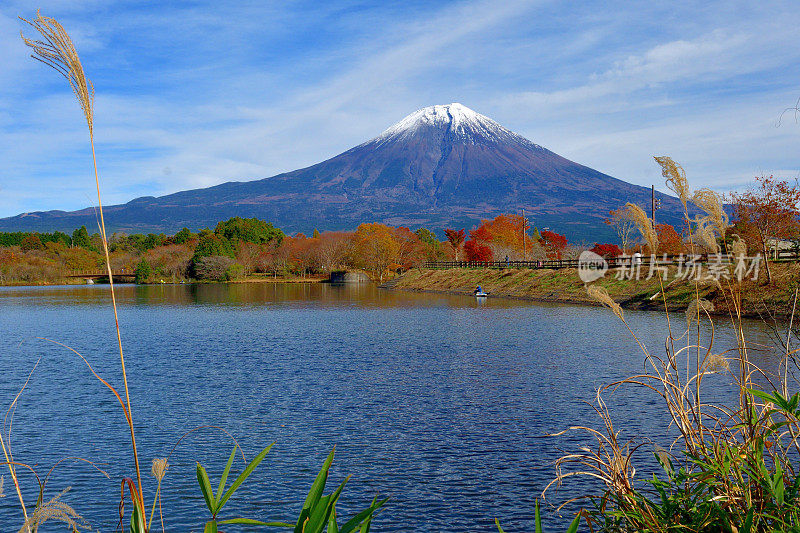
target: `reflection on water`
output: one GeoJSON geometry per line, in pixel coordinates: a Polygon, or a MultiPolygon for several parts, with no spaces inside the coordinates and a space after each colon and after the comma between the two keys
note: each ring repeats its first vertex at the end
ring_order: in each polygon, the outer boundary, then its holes
{"type": "MultiPolygon", "coordinates": [[[[372,284],[288,283],[215,283],[211,284],[115,285],[118,301],[124,304],[138,304],[150,306],[167,305],[179,306],[195,304],[212,305],[267,306],[273,304],[287,305],[318,306],[350,304],[361,307],[386,307],[449,306],[475,308],[485,305],[495,308],[510,308],[525,305],[516,300],[495,298],[479,298],[440,294],[405,292],[383,290],[372,284]]],[[[10,304],[33,301],[55,305],[100,305],[108,303],[108,285],[90,285],[47,287],[0,287],[0,301],[10,304]]]]}
{"type": "MultiPolygon", "coordinates": [[[[500,516],[509,531],[532,531],[533,498],[553,476],[552,463],[559,451],[582,444],[582,437],[570,434],[555,441],[542,436],[574,424],[597,425],[589,402],[598,386],[642,371],[642,355],[622,325],[606,309],[497,299],[385,291],[370,285],[254,284],[119,286],[118,298],[140,454],[148,472],[151,459],[165,456],[184,432],[202,425],[219,425],[237,436],[248,454],[274,441],[276,445],[253,478],[254,482],[226,506],[230,513],[290,521],[328,450],[337,445],[333,482],[352,472],[340,511],[366,505],[376,492],[391,496],[390,505],[375,523],[375,531],[495,531],[493,519],[500,516]]],[[[41,360],[14,417],[12,444],[18,459],[47,467],[65,456],[83,456],[105,464],[110,480],[84,465],[62,464],[51,477],[49,496],[71,485],[67,499],[101,531],[114,529],[120,478],[133,475],[127,431],[117,403],[72,353],[36,338],[46,337],[68,344],[85,355],[100,375],[121,386],[107,286],[0,288],[0,403],[8,406],[37,360],[41,360]]],[[[224,434],[210,430],[190,434],[175,451],[164,485],[165,518],[169,531],[199,530],[204,506],[194,480],[194,461],[201,460],[217,477],[230,449],[224,434]]],[[[627,432],[666,440],[657,398],[640,390],[621,389],[607,400],[617,422],[627,432]]],[[[662,313],[625,311],[632,327],[652,352],[662,354],[667,327],[662,313]]],[[[709,378],[707,397],[731,401],[730,374],[709,378]]],[[[12,497],[0,499],[0,525],[18,524],[20,513],[12,497]]],[[[752,344],[773,344],[771,331],[756,322],[747,324],[752,344]]],[[[756,363],[774,370],[779,355],[774,349],[751,352],[756,363]]],[[[589,482],[577,481],[555,496],[557,502],[589,488],[589,482]]],[[[735,346],[731,330],[721,324],[717,331],[719,346],[735,346]]],[[[144,489],[152,496],[155,482],[148,475],[144,489]]],[[[27,501],[36,501],[28,478],[27,501]]]]}

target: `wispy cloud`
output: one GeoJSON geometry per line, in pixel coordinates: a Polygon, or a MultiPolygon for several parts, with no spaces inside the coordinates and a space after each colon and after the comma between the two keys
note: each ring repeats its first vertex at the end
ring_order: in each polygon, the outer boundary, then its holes
{"type": "MultiPolygon", "coordinates": [[[[49,0],[42,3],[43,12],[59,17],[72,33],[98,89],[96,130],[103,182],[109,202],[120,202],[233,180],[258,179],[318,162],[373,136],[420,106],[460,101],[561,154],[622,179],[647,184],[659,177],[650,156],[664,152],[682,161],[696,183],[725,189],[760,169],[776,168],[789,175],[800,163],[792,157],[800,137],[800,127],[788,122],[776,129],[775,120],[800,94],[794,70],[800,51],[791,45],[800,14],[780,1],[728,11],[722,2],[699,6],[689,2],[647,6],[587,1],[579,6],[543,0],[496,2],[478,0],[431,3],[420,1],[367,4],[348,2],[225,3],[206,1],[145,7],[137,2],[69,2],[49,0]]],[[[0,7],[0,114],[0,217],[38,209],[74,209],[88,205],[82,189],[90,184],[90,169],[78,110],[60,79],[29,59],[20,42],[17,15],[33,16],[23,1],[11,0],[0,7]]]]}

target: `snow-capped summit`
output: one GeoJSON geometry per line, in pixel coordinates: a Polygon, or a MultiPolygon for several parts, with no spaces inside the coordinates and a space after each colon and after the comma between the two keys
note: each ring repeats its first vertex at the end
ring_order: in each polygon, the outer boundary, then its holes
{"type": "Polygon", "coordinates": [[[419,135],[427,135],[431,130],[469,144],[478,144],[484,142],[506,142],[511,141],[532,144],[526,139],[505,128],[493,120],[459,103],[453,103],[445,105],[435,105],[419,109],[385,130],[381,135],[365,144],[373,143],[380,144],[388,142],[403,142],[419,135]]]}

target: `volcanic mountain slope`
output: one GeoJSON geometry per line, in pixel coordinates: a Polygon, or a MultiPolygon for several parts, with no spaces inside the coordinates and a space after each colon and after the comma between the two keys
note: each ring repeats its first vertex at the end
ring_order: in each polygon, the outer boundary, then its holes
{"type": "MultiPolygon", "coordinates": [[[[631,201],[646,207],[650,205],[650,190],[612,177],[562,157],[514,133],[494,121],[462,105],[457,103],[427,107],[411,114],[375,138],[314,166],[255,181],[234,182],[157,197],[145,197],[105,209],[107,224],[111,230],[134,232],[173,232],[185,226],[197,230],[233,216],[257,217],[270,221],[289,232],[331,229],[353,229],[362,222],[377,222],[438,230],[448,227],[472,227],[483,218],[525,210],[533,224],[567,234],[572,239],[591,241],[610,237],[610,229],[602,223],[609,211],[631,201]]],[[[0,230],[70,230],[85,224],[88,228],[97,225],[93,208],[72,212],[55,211],[28,213],[0,220],[0,230]]],[[[673,224],[680,219],[681,205],[676,198],[656,193],[663,206],[659,219],[673,224]]]]}

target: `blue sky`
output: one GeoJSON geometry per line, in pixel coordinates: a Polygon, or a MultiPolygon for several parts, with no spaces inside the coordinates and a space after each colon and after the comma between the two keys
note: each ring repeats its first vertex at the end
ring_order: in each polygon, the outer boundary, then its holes
{"type": "MultiPolygon", "coordinates": [[[[186,1],[41,0],[42,13],[59,19],[71,34],[97,91],[95,129],[104,200],[111,204],[234,180],[258,179],[316,163],[369,139],[418,108],[458,101],[563,156],[624,180],[644,185],[663,183],[652,155],[669,155],[683,164],[692,184],[724,191],[744,186],[753,176],[768,173],[788,178],[800,177],[800,127],[792,113],[780,115],[800,98],[800,9],[792,2],[630,2],[464,1],[450,2],[186,1]]],[[[91,163],[82,115],[64,80],[30,58],[18,35],[23,26],[16,16],[35,17],[30,1],[2,0],[0,8],[0,217],[36,210],[75,209],[93,205],[91,163]]]]}

